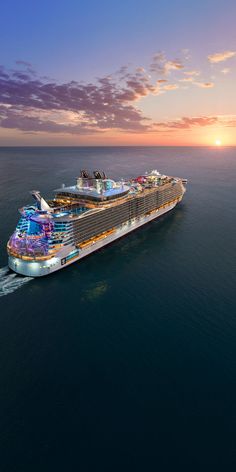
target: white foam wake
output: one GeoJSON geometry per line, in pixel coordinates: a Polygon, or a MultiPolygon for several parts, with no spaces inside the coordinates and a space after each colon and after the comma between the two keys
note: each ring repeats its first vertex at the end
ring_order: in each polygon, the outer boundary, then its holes
{"type": "Polygon", "coordinates": [[[20,276],[15,273],[10,272],[9,268],[6,266],[7,267],[0,268],[0,297],[12,293],[23,285],[31,280],[34,278],[30,277],[20,276]]]}
{"type": "Polygon", "coordinates": [[[1,268],[0,269],[0,278],[1,280],[2,276],[6,275],[7,272],[8,274],[9,270],[8,266],[5,267],[1,268]]]}

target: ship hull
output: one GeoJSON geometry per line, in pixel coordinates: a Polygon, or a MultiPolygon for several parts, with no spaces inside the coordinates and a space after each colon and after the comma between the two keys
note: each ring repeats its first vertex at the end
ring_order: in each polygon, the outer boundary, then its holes
{"type": "Polygon", "coordinates": [[[182,196],[175,201],[169,204],[164,205],[164,207],[154,210],[151,214],[136,218],[132,221],[129,221],[119,227],[111,234],[98,241],[92,242],[88,246],[78,250],[75,245],[68,246],[59,251],[57,255],[47,261],[26,261],[16,257],[9,255],[8,264],[10,269],[21,275],[33,277],[39,277],[48,275],[63,268],[64,268],[111,243],[120,238],[157,218],[173,209],[180,200],[181,202],[182,196]],[[75,254],[73,257],[73,251],[75,254]]]}

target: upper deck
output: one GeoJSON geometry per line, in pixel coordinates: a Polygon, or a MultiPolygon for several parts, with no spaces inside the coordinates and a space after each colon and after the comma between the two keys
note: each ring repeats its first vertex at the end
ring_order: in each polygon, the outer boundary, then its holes
{"type": "Polygon", "coordinates": [[[61,185],[62,187],[54,191],[56,195],[54,199],[45,201],[37,190],[31,193],[37,202],[37,206],[25,207],[19,210],[22,215],[27,217],[29,212],[32,220],[38,223],[42,223],[46,220],[68,220],[72,218],[80,218],[86,216],[92,212],[101,209],[119,205],[128,200],[136,198],[142,197],[156,191],[160,192],[177,182],[182,181],[182,179],[162,175],[155,170],[150,173],[145,174],[133,179],[117,182],[106,177],[105,174],[95,171],[93,177],[85,171],[81,171],[81,175],[77,179],[76,185],[70,186],[61,185]]]}
{"type": "Polygon", "coordinates": [[[113,180],[107,178],[104,172],[94,171],[92,176],[86,171],[82,170],[80,175],[77,179],[76,185],[67,187],[63,186],[59,189],[55,190],[57,197],[68,197],[73,199],[97,203],[115,200],[124,196],[130,191],[130,186],[125,184],[124,182],[116,182],[113,180]]]}

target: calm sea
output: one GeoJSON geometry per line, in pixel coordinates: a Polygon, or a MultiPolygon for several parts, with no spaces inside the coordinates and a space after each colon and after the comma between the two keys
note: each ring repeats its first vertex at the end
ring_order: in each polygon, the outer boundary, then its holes
{"type": "Polygon", "coordinates": [[[0,472],[96,471],[230,471],[236,467],[236,275],[235,265],[236,202],[236,148],[92,148],[0,148],[0,444],[0,472]],[[47,198],[59,185],[73,183],[81,168],[102,169],[115,178],[137,175],[147,170],[157,169],[163,173],[188,178],[189,182],[183,202],[172,212],[83,260],[46,278],[32,279],[19,277],[7,270],[6,242],[16,225],[19,207],[31,201],[29,190],[38,188],[47,198]]]}

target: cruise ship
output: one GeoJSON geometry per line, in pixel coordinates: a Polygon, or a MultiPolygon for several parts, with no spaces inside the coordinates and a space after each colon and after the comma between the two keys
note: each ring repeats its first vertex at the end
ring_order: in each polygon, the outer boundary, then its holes
{"type": "Polygon", "coordinates": [[[63,268],[84,257],[160,216],[174,208],[181,201],[186,189],[187,179],[163,175],[155,170],[151,171],[132,179],[117,181],[108,178],[103,171],[90,172],[82,170],[74,185],[66,187],[63,183],[61,188],[54,191],[54,199],[46,201],[41,195],[39,191],[32,191],[33,203],[24,207],[19,210],[21,216],[14,232],[8,241],[7,248],[9,259],[8,263],[10,268],[18,274],[34,277],[44,276],[63,268]]]}

